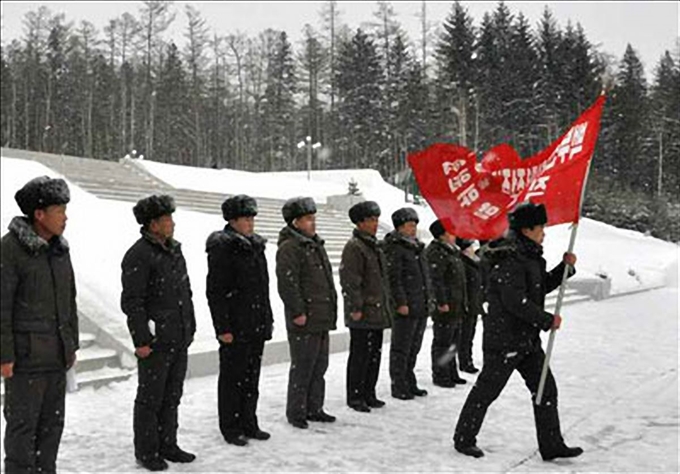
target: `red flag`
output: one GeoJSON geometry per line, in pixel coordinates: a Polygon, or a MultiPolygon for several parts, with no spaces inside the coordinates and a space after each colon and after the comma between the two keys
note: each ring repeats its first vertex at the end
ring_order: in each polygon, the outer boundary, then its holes
{"type": "Polygon", "coordinates": [[[523,161],[514,149],[506,144],[499,145],[486,153],[481,162],[477,163],[475,153],[459,145],[438,143],[407,157],[423,195],[448,230],[461,238],[488,240],[500,237],[507,228],[507,214],[517,203],[527,200],[545,204],[548,215],[548,225],[579,221],[579,217],[583,187],[599,131],[601,112],[606,97],[602,96],[575,121],[566,133],[541,152],[523,161]]]}

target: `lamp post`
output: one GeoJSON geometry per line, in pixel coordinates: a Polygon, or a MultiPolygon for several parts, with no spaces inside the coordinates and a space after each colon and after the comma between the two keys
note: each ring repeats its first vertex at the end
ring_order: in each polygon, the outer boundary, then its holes
{"type": "Polygon", "coordinates": [[[300,141],[297,145],[298,149],[302,149],[303,147],[307,147],[307,176],[309,182],[311,179],[312,155],[312,150],[316,149],[321,147],[321,143],[317,142],[312,144],[312,140],[311,136],[307,136],[304,141],[300,141]]]}

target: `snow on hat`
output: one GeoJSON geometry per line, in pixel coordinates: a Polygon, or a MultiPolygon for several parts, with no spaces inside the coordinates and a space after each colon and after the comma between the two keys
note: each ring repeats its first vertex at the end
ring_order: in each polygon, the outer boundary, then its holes
{"type": "Polygon", "coordinates": [[[363,201],[352,206],[349,210],[348,214],[350,219],[352,223],[357,224],[368,218],[373,217],[379,217],[381,214],[381,210],[379,206],[376,202],[372,201],[363,201]]]}
{"type": "Polygon", "coordinates": [[[24,185],[15,195],[15,199],[22,212],[27,216],[31,217],[36,209],[44,209],[52,205],[62,205],[67,204],[70,200],[70,193],[67,183],[62,179],[53,179],[47,176],[41,176],[33,179],[24,185]]]}
{"type": "Polygon", "coordinates": [[[391,217],[395,229],[407,222],[413,221],[418,224],[419,220],[417,213],[414,209],[410,208],[401,208],[394,212],[391,217]]]}
{"type": "Polygon", "coordinates": [[[241,194],[227,198],[223,203],[221,207],[224,219],[227,221],[232,219],[236,219],[242,217],[247,217],[256,216],[258,212],[256,199],[249,196],[241,194]]]}
{"type": "Polygon", "coordinates": [[[175,203],[173,197],[169,195],[152,195],[138,201],[132,210],[137,221],[141,225],[147,225],[153,220],[163,216],[172,214],[175,210],[175,203]]]}
{"type": "Polygon", "coordinates": [[[290,224],[297,218],[310,214],[315,214],[317,211],[316,205],[314,201],[311,197],[297,197],[287,200],[282,209],[282,215],[286,223],[290,224]]]}

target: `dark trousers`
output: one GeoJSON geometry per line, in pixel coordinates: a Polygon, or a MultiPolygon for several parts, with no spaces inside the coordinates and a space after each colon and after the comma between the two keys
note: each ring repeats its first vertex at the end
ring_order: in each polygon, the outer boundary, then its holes
{"type": "Polygon", "coordinates": [[[4,414],[6,422],[4,443],[5,455],[5,473],[56,473],[56,461],[64,424],[65,394],[66,382],[65,371],[41,373],[14,373],[13,377],[5,380],[4,414]]]}
{"type": "Polygon", "coordinates": [[[476,330],[476,326],[478,317],[477,315],[465,316],[462,321],[460,343],[458,353],[460,366],[463,368],[473,366],[472,346],[476,330]]]}
{"type": "Polygon", "coordinates": [[[448,383],[459,378],[457,367],[456,358],[459,348],[461,330],[461,323],[459,319],[450,319],[445,321],[437,321],[433,322],[433,341],[431,347],[431,354],[432,374],[433,382],[437,384],[448,383]]]}
{"type": "Polygon", "coordinates": [[[377,398],[375,389],[379,374],[383,340],[383,330],[360,329],[350,328],[350,347],[347,365],[347,403],[373,400],[377,398]]]}
{"type": "Polygon", "coordinates": [[[178,408],[182,396],[184,381],[187,369],[188,358],[187,349],[176,349],[164,351],[155,351],[145,359],[138,359],[138,385],[134,408],[134,417],[133,421],[135,453],[136,459],[145,460],[158,456],[159,452],[177,446],[178,408]]]}
{"type": "Polygon", "coordinates": [[[397,315],[394,319],[391,336],[390,355],[390,375],[393,395],[395,393],[408,393],[414,389],[417,385],[414,369],[416,364],[418,354],[421,348],[423,337],[427,324],[427,319],[408,316],[397,315]]]}
{"type": "Polygon", "coordinates": [[[264,341],[242,342],[244,343],[220,344],[220,370],[218,382],[218,407],[220,431],[224,437],[230,437],[255,433],[259,428],[256,412],[259,395],[259,383],[264,341]]]}
{"type": "Polygon", "coordinates": [[[563,445],[557,406],[557,387],[551,372],[548,373],[540,407],[533,403],[538,387],[543,364],[545,357],[544,352],[539,348],[529,353],[525,353],[485,352],[483,368],[468,396],[461,412],[455,429],[454,438],[455,445],[466,446],[476,444],[476,437],[480,430],[488,407],[500,394],[514,370],[519,372],[531,394],[539,449],[542,453],[554,451],[563,445]]]}
{"type": "Polygon", "coordinates": [[[321,333],[303,334],[288,333],[288,338],[291,363],[289,374],[286,415],[289,421],[298,421],[305,420],[309,414],[313,414],[322,410],[325,396],[325,381],[324,376],[328,367],[329,357],[329,335],[326,331],[321,333]]]}

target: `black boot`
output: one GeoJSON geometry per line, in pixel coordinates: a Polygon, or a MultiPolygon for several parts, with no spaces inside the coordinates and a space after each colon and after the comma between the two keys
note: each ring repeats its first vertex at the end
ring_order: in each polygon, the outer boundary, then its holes
{"type": "Polygon", "coordinates": [[[141,466],[150,471],[163,471],[168,469],[168,465],[165,460],[160,457],[152,457],[147,459],[141,460],[143,459],[137,459],[137,464],[141,466]]]}
{"type": "Polygon", "coordinates": [[[545,453],[541,452],[542,459],[545,461],[549,461],[558,458],[570,458],[579,456],[583,453],[583,449],[579,447],[569,447],[565,445],[560,448],[554,451],[547,452],[545,453]]]}
{"type": "Polygon", "coordinates": [[[333,416],[326,413],[322,410],[319,410],[318,412],[307,415],[307,420],[310,421],[318,422],[331,423],[336,421],[336,417],[333,416]]]}
{"type": "Polygon", "coordinates": [[[164,459],[171,462],[178,463],[191,463],[196,459],[196,455],[184,451],[177,446],[174,446],[169,448],[161,449],[160,456],[164,459]]]}
{"type": "Polygon", "coordinates": [[[289,420],[289,423],[293,426],[299,429],[308,429],[309,426],[307,421],[305,420],[289,420]]]}
{"type": "Polygon", "coordinates": [[[454,388],[456,384],[455,382],[451,380],[447,380],[433,379],[433,384],[440,387],[445,388],[454,388]]]}
{"type": "Polygon", "coordinates": [[[458,376],[452,380],[455,384],[462,385],[467,383],[467,381],[458,376]]]}
{"type": "Polygon", "coordinates": [[[371,410],[367,403],[363,400],[359,400],[357,401],[352,401],[348,402],[348,406],[354,410],[360,412],[369,413],[371,410]]]}
{"type": "Polygon", "coordinates": [[[270,439],[271,436],[270,433],[264,431],[259,429],[253,430],[255,431],[247,432],[245,433],[245,437],[262,441],[270,439]]]}
{"type": "Polygon", "coordinates": [[[465,445],[467,446],[459,445],[455,445],[455,450],[465,455],[470,456],[476,458],[480,458],[484,456],[484,452],[479,448],[475,445],[465,445]]]}
{"type": "Polygon", "coordinates": [[[392,397],[395,398],[402,400],[411,400],[415,398],[414,394],[409,391],[409,392],[402,391],[392,390],[392,397]]]}
{"type": "Polygon", "coordinates": [[[366,402],[367,406],[371,408],[380,408],[384,407],[386,403],[385,402],[374,397],[373,398],[369,398],[366,402]]]}
{"type": "Polygon", "coordinates": [[[472,365],[467,365],[469,366],[464,366],[459,369],[463,372],[474,374],[480,372],[478,371],[480,370],[472,365]]]}
{"type": "Polygon", "coordinates": [[[231,435],[225,436],[225,440],[230,444],[237,446],[245,446],[249,443],[248,442],[247,438],[242,434],[238,434],[240,435],[231,435]]]}
{"type": "Polygon", "coordinates": [[[416,396],[420,397],[427,396],[428,394],[427,390],[419,388],[420,387],[415,386],[411,389],[411,393],[416,396]]]}

